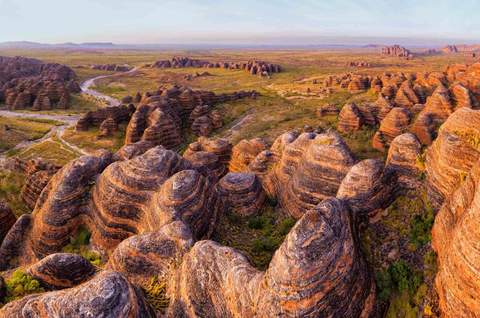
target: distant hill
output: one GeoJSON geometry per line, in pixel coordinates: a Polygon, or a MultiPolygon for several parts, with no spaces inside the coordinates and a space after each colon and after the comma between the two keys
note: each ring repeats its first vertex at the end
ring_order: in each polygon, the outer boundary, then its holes
{"type": "Polygon", "coordinates": [[[96,49],[101,48],[114,48],[117,46],[113,43],[109,42],[96,42],[76,43],[66,42],[68,43],[50,44],[42,43],[26,41],[10,41],[6,42],[0,42],[0,49],[30,49],[53,48],[92,48],[96,49]]]}

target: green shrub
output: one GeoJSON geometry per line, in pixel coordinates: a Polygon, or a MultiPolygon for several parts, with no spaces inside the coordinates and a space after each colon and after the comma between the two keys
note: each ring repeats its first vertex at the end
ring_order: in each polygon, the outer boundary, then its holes
{"type": "Polygon", "coordinates": [[[427,206],[424,214],[416,215],[412,218],[410,226],[410,239],[411,243],[415,245],[417,248],[422,246],[431,241],[431,231],[434,221],[434,216],[433,209],[427,206]]]}
{"type": "Polygon", "coordinates": [[[287,235],[291,229],[296,223],[296,220],[291,217],[289,217],[279,222],[278,228],[278,232],[282,235],[287,235]]]}
{"type": "Polygon", "coordinates": [[[421,274],[413,271],[404,260],[400,260],[393,263],[386,270],[376,273],[377,292],[380,299],[384,301],[390,298],[393,292],[398,292],[400,293],[407,292],[411,295],[414,295],[418,288],[423,283],[423,278],[421,274]]]}
{"type": "Polygon", "coordinates": [[[70,253],[77,254],[85,258],[91,263],[96,266],[100,266],[103,264],[102,259],[100,254],[96,252],[89,249],[88,246],[90,242],[91,233],[87,229],[80,227],[77,231],[76,235],[70,238],[70,244],[66,245],[63,249],[64,252],[70,253]]]}
{"type": "Polygon", "coordinates": [[[6,296],[4,302],[5,303],[19,299],[27,295],[37,293],[44,292],[44,289],[40,285],[39,281],[35,279],[31,276],[27,274],[21,269],[17,269],[10,278],[5,281],[6,285],[6,296]]]}

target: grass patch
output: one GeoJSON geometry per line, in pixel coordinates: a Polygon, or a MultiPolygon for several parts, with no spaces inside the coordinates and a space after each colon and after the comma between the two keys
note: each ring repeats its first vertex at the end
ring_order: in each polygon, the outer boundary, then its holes
{"type": "Polygon", "coordinates": [[[221,216],[215,232],[213,236],[213,239],[224,245],[232,247],[239,250],[244,253],[252,264],[259,269],[266,269],[274,253],[282,243],[285,237],[296,222],[293,218],[284,216],[276,209],[272,203],[268,203],[257,216],[242,217],[231,211],[221,216]]]}
{"type": "Polygon", "coordinates": [[[65,145],[64,145],[55,138],[52,138],[52,140],[47,140],[41,143],[33,145],[24,151],[17,155],[22,159],[30,159],[40,157],[61,166],[78,157],[79,155],[77,152],[65,145]]]}
{"type": "Polygon", "coordinates": [[[385,155],[372,147],[372,140],[374,135],[376,131],[376,127],[363,127],[362,129],[356,132],[341,135],[351,150],[356,156],[359,160],[365,159],[376,158],[380,158],[385,155]]]}
{"type": "Polygon", "coordinates": [[[12,210],[17,217],[23,214],[32,212],[25,204],[21,198],[20,194],[25,182],[25,176],[20,173],[12,171],[4,171],[0,170],[0,199],[4,200],[12,210]]]}
{"type": "Polygon", "coordinates": [[[45,134],[49,132],[53,126],[61,124],[55,121],[36,119],[16,118],[0,117],[0,151],[6,151],[14,147],[18,144],[25,141],[30,141],[42,138],[45,134]]]}
{"type": "Polygon", "coordinates": [[[153,276],[146,286],[142,288],[144,292],[146,301],[154,308],[157,312],[164,313],[169,304],[170,301],[166,294],[166,281],[163,279],[161,279],[157,276],[153,276]]]}
{"type": "Polygon", "coordinates": [[[99,131],[99,127],[92,127],[87,131],[75,131],[74,127],[66,130],[63,136],[64,140],[88,152],[92,152],[96,150],[102,149],[106,149],[115,152],[123,146],[125,138],[126,124],[119,124],[119,130],[110,137],[105,137],[98,139],[99,131]]]}

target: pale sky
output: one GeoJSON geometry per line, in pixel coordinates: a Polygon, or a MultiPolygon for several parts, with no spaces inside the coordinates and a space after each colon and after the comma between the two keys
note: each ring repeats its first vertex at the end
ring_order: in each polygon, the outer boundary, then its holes
{"type": "Polygon", "coordinates": [[[128,44],[169,43],[257,43],[266,42],[285,43],[308,42],[323,37],[335,39],[349,37],[399,37],[417,39],[455,39],[470,42],[480,40],[480,0],[268,0],[133,0],[0,0],[0,41],[33,41],[47,43],[103,41],[128,44]]]}

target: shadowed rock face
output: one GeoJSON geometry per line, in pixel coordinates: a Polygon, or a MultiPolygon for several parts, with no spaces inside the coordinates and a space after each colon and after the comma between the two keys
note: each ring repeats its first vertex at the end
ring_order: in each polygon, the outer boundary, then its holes
{"type": "Polygon", "coordinates": [[[89,191],[92,183],[97,174],[101,172],[111,159],[111,154],[103,153],[98,156],[84,156],[71,162],[63,167],[51,180],[40,196],[32,216],[25,215],[18,219],[0,247],[0,255],[6,255],[0,261],[0,267],[12,266],[7,261],[13,257],[20,256],[20,263],[26,263],[40,259],[49,254],[57,252],[69,242],[70,235],[74,233],[81,221],[80,216],[85,213],[89,198],[89,191]]]}
{"type": "Polygon", "coordinates": [[[73,287],[91,278],[96,272],[95,267],[88,261],[79,255],[66,253],[56,253],[48,256],[28,268],[27,273],[42,283],[42,285],[46,286],[52,289],[60,289],[73,287]]]}
{"type": "Polygon", "coordinates": [[[191,247],[193,243],[192,235],[188,227],[182,221],[176,221],[162,227],[160,230],[130,237],[119,244],[113,252],[106,267],[107,269],[117,271],[123,274],[132,282],[142,285],[146,283],[150,278],[154,276],[166,278],[174,266],[191,247]]]}
{"type": "Polygon", "coordinates": [[[6,304],[0,311],[0,317],[7,317],[24,318],[31,317],[82,317],[131,318],[155,317],[155,315],[145,302],[139,290],[128,282],[126,278],[118,272],[108,271],[103,271],[89,281],[74,288],[34,295],[27,296],[19,300],[6,304]]]}
{"type": "Polygon", "coordinates": [[[455,190],[471,169],[480,157],[480,148],[479,144],[480,136],[480,111],[465,108],[461,108],[448,118],[448,119],[440,128],[437,138],[427,152],[426,159],[426,171],[428,183],[428,192],[430,201],[436,207],[440,207],[444,199],[450,195],[455,190]]]}
{"type": "Polygon", "coordinates": [[[480,249],[478,245],[480,238],[480,166],[477,160],[466,179],[457,190],[448,197],[436,217],[432,233],[432,245],[438,256],[438,270],[435,283],[439,298],[440,309],[445,317],[476,317],[480,311],[480,259],[480,249]]]}
{"type": "Polygon", "coordinates": [[[328,199],[300,219],[275,254],[266,272],[261,272],[253,268],[243,255],[232,249],[210,241],[203,241],[196,243],[190,252],[186,254],[182,263],[169,290],[171,301],[168,317],[276,317],[282,316],[293,317],[367,317],[373,306],[375,295],[373,281],[367,270],[366,265],[358,249],[349,210],[342,201],[335,199],[328,199]]]}
{"type": "Polygon", "coordinates": [[[0,245],[3,240],[12,226],[13,226],[16,221],[16,218],[12,211],[8,206],[6,202],[0,201],[0,245]]]}

